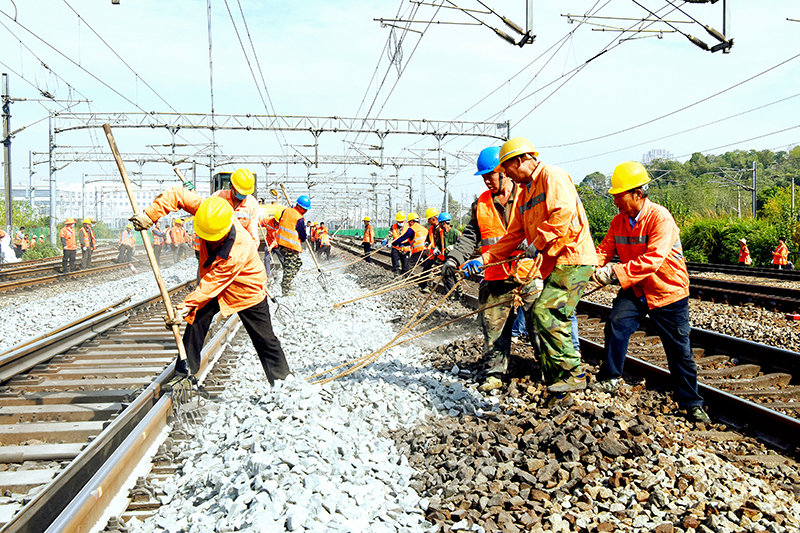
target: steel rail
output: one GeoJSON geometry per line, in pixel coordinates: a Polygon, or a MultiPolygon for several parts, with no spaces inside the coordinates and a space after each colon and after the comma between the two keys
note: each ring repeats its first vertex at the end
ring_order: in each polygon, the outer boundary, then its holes
{"type": "MultiPolygon", "coordinates": [[[[140,394],[135,403],[142,416],[134,429],[125,435],[124,439],[91,478],[72,499],[45,531],[49,533],[68,531],[88,531],[100,519],[117,494],[122,490],[125,482],[145,456],[148,450],[167,424],[167,418],[172,412],[173,403],[171,394],[161,394],[161,386],[173,375],[175,362],[172,362],[165,372],[170,372],[169,376],[162,375],[152,384],[140,394]]],[[[224,349],[226,343],[236,332],[240,323],[237,315],[232,315],[206,345],[201,353],[201,364],[198,375],[206,374],[224,349]]]]}
{"type": "Polygon", "coordinates": [[[67,279],[75,277],[115,270],[128,267],[128,263],[115,264],[89,268],[90,269],[78,270],[67,273],[62,273],[39,277],[12,281],[0,283],[0,292],[10,291],[33,286],[42,284],[54,281],[67,279]]]}
{"type": "Polygon", "coordinates": [[[786,281],[800,281],[800,271],[797,270],[775,269],[755,267],[747,267],[730,264],[701,263],[687,262],[687,267],[690,272],[714,272],[751,277],[758,277],[783,280],[786,281]]]}
{"type": "Polygon", "coordinates": [[[689,287],[691,297],[702,300],[715,299],[723,300],[728,303],[739,304],[754,304],[761,307],[773,309],[785,312],[797,312],[800,308],[800,290],[782,287],[715,279],[690,276],[690,283],[689,287]]]}
{"type": "MultiPolygon", "coordinates": [[[[47,257],[10,263],[0,263],[0,272],[17,268],[32,266],[37,266],[47,262],[53,262],[53,265],[60,264],[62,255],[55,256],[47,257]]],[[[109,252],[118,253],[113,249],[98,248],[94,252],[94,254],[99,254],[109,252]]]]}
{"type": "MultiPolygon", "coordinates": [[[[698,387],[707,405],[712,408],[714,416],[775,446],[788,453],[800,455],[800,419],[787,416],[772,409],[717,388],[699,382],[698,387]]],[[[800,376],[800,353],[773,347],[693,327],[690,334],[693,346],[705,348],[709,353],[718,353],[724,350],[741,360],[756,364],[770,372],[774,371],[790,373],[796,381],[800,376]]],[[[668,388],[672,387],[669,370],[627,354],[626,359],[626,374],[645,377],[649,383],[668,388]]],[[[581,336],[580,341],[583,355],[595,361],[601,361],[605,355],[605,347],[581,336]]],[[[610,316],[611,307],[581,300],[578,306],[578,312],[606,319],[610,316]]],[[[336,242],[334,244],[357,255],[364,252],[350,243],[336,242]]],[[[477,308],[479,304],[476,296],[464,293],[464,302],[468,307],[477,308]]],[[[372,263],[391,271],[391,263],[373,256],[372,263]]],[[[650,323],[646,318],[642,324],[646,330],[650,323]]]]}
{"type": "MultiPolygon", "coordinates": [[[[57,271],[61,264],[61,256],[58,256],[58,261],[26,266],[18,268],[8,268],[0,271],[0,279],[6,281],[24,276],[29,276],[44,272],[50,272],[57,271]]],[[[111,261],[117,257],[118,252],[112,251],[107,251],[101,254],[93,255],[92,260],[93,263],[101,263],[111,261]]],[[[76,257],[76,264],[81,260],[76,257]]],[[[76,271],[81,269],[79,267],[76,271]]]]}
{"type": "MultiPolygon", "coordinates": [[[[43,525],[52,523],[63,510],[101,468],[150,410],[163,392],[163,387],[173,377],[175,363],[171,362],[157,377],[122,410],[78,455],[66,468],[58,473],[55,478],[6,523],[1,532],[39,532],[43,530],[43,525]]],[[[114,325],[126,321],[134,310],[152,305],[161,301],[160,295],[155,295],[115,311],[108,316],[98,317],[91,322],[95,325],[83,324],[69,329],[54,337],[65,336],[74,336],[73,340],[63,339],[58,343],[63,351],[68,348],[62,342],[73,345],[78,344],[77,339],[82,338],[81,342],[100,333],[94,322],[98,320],[111,320],[114,325]],[[81,333],[80,328],[92,328],[81,333]]],[[[169,289],[173,292],[186,288],[194,280],[190,280],[169,289]]],[[[32,351],[36,343],[23,349],[26,353],[32,351]]],[[[111,328],[103,325],[102,331],[111,328]]],[[[209,345],[219,346],[218,342],[209,345]]]]}

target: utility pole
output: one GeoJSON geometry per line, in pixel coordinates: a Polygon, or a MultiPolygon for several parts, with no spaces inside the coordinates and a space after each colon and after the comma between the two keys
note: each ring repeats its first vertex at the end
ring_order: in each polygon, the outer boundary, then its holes
{"type": "Polygon", "coordinates": [[[752,166],[752,215],[755,220],[757,217],[757,200],[756,177],[756,172],[757,166],[756,161],[753,161],[752,166]]]}
{"type": "Polygon", "coordinates": [[[85,183],[86,173],[82,173],[81,192],[81,217],[82,221],[86,216],[85,203],[85,183]]]}
{"type": "Polygon", "coordinates": [[[32,164],[32,151],[29,150],[29,168],[28,166],[29,173],[28,194],[30,207],[33,211],[35,209],[32,184],[32,179],[34,172],[32,164]]]}
{"type": "Polygon", "coordinates": [[[442,206],[441,212],[448,212],[449,208],[448,203],[448,178],[447,161],[444,157],[442,161],[443,165],[443,175],[444,189],[443,194],[444,194],[442,206]]]}
{"type": "Polygon", "coordinates": [[[10,112],[10,104],[8,74],[2,72],[2,105],[3,127],[4,176],[5,194],[5,211],[6,233],[11,234],[13,225],[12,214],[12,186],[11,163],[10,112]]]}
{"type": "Polygon", "coordinates": [[[49,118],[49,171],[50,201],[49,217],[50,237],[51,244],[56,245],[56,206],[57,198],[55,177],[54,154],[55,143],[53,129],[53,115],[51,114],[49,118]]]}

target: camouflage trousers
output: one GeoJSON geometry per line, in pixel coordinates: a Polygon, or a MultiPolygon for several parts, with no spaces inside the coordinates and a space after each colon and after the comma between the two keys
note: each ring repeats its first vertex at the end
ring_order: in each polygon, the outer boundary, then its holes
{"type": "MultiPolygon", "coordinates": [[[[480,314],[484,337],[484,358],[487,374],[497,376],[505,374],[508,370],[510,355],[512,328],[516,314],[512,302],[500,303],[510,299],[512,290],[519,286],[517,283],[501,280],[482,281],[479,287],[479,307],[489,307],[480,314]]],[[[535,279],[523,287],[520,292],[523,303],[523,308],[532,308],[542,289],[542,280],[535,279]]],[[[531,339],[535,338],[531,332],[533,322],[527,321],[528,327],[531,339]]]]}
{"type": "Polygon", "coordinates": [[[293,280],[299,271],[302,265],[302,261],[300,257],[300,253],[281,246],[281,252],[283,256],[283,275],[281,284],[282,292],[284,296],[291,290],[293,280]]]}
{"type": "Polygon", "coordinates": [[[579,265],[556,265],[552,273],[545,279],[542,291],[530,310],[526,309],[526,322],[535,326],[536,334],[532,341],[541,361],[542,372],[545,383],[552,383],[561,379],[572,370],[580,366],[581,360],[573,345],[571,335],[571,317],[581,297],[594,268],[593,266],[579,265]]]}

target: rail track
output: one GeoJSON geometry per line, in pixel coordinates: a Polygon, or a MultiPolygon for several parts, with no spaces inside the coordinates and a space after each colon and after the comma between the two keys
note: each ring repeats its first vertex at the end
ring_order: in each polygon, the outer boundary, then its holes
{"type": "Polygon", "coordinates": [[[686,262],[687,267],[690,272],[715,272],[733,275],[749,277],[755,277],[788,281],[800,281],[800,271],[796,270],[781,270],[768,268],[748,267],[730,264],[700,263],[686,262]]]}
{"type": "MultiPolygon", "coordinates": [[[[43,531],[49,523],[48,531],[85,531],[98,519],[165,428],[173,406],[172,394],[164,394],[164,387],[174,375],[174,362],[177,352],[172,334],[166,330],[160,317],[164,312],[158,296],[129,305],[121,302],[40,338],[29,341],[0,354],[0,457],[5,465],[0,474],[0,492],[6,496],[0,504],[0,522],[3,532],[43,531]]],[[[204,376],[238,326],[238,320],[234,315],[219,327],[204,349],[200,378],[204,376]]],[[[170,289],[172,293],[187,291],[190,281],[170,289]]]]}
{"type": "MultiPolygon", "coordinates": [[[[0,281],[8,281],[16,279],[34,277],[44,274],[60,273],[60,269],[62,262],[62,255],[17,263],[4,263],[0,269],[0,281]]],[[[92,257],[92,263],[102,264],[114,260],[118,255],[117,251],[109,249],[98,249],[92,257]]],[[[77,255],[76,260],[76,266],[79,270],[81,258],[77,255]]]]}
{"type": "MultiPolygon", "coordinates": [[[[698,373],[699,389],[714,417],[751,433],[766,442],[796,456],[800,453],[800,417],[800,354],[793,352],[693,327],[691,337],[698,373]]],[[[669,388],[670,379],[660,339],[653,334],[649,321],[645,321],[642,327],[632,338],[626,362],[626,374],[646,378],[648,385],[669,388]]],[[[604,357],[603,325],[610,312],[610,307],[581,300],[578,308],[581,346],[584,359],[599,361],[604,357]]],[[[371,257],[373,263],[386,269],[391,269],[388,253],[381,251],[371,257]]],[[[465,288],[464,302],[468,307],[478,308],[477,290],[465,288]]],[[[364,255],[357,244],[338,240],[334,244],[355,255],[364,255]]]]}
{"type": "Polygon", "coordinates": [[[110,264],[83,269],[67,273],[48,274],[43,276],[29,277],[0,283],[0,293],[13,291],[30,288],[40,285],[72,279],[78,277],[100,273],[104,272],[130,268],[129,263],[112,263],[110,264]]]}

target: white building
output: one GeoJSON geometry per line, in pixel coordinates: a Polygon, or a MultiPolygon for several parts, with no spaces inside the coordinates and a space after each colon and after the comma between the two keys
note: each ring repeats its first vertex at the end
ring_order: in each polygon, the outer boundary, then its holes
{"type": "Polygon", "coordinates": [[[658,159],[669,160],[674,158],[673,154],[665,149],[651,149],[643,155],[642,160],[642,164],[647,164],[654,160],[658,159]]]}

